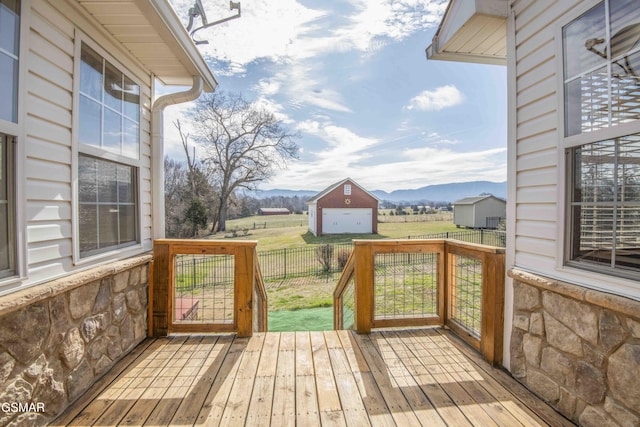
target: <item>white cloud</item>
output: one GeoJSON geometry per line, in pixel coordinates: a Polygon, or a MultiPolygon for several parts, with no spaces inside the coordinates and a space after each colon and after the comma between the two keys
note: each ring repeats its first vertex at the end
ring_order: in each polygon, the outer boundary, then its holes
{"type": "MultiPolygon", "coordinates": [[[[446,0],[405,0],[401,2],[390,0],[351,0],[351,10],[342,9],[333,11],[310,8],[295,0],[255,0],[242,2],[242,18],[198,31],[195,37],[210,43],[198,47],[204,55],[232,65],[226,72],[245,72],[244,66],[259,58],[266,58],[278,61],[283,58],[294,61],[316,57],[318,54],[354,50],[365,52],[384,46],[384,38],[401,40],[416,31],[437,25],[446,7],[446,0]]],[[[235,14],[228,10],[228,2],[221,0],[209,0],[203,4],[209,22],[235,14]]],[[[188,21],[188,11],[194,0],[170,0],[174,8],[185,26],[188,21]]],[[[201,24],[197,19],[194,28],[201,24]]]]}
{"type": "Polygon", "coordinates": [[[313,106],[327,110],[339,112],[352,112],[342,95],[330,87],[326,76],[321,74],[311,61],[302,61],[289,64],[271,77],[262,79],[254,89],[263,96],[270,96],[281,95],[288,99],[291,107],[298,109],[304,106],[313,106]]]}
{"type": "Polygon", "coordinates": [[[447,85],[437,88],[433,91],[425,90],[410,100],[409,105],[405,107],[408,110],[433,111],[437,111],[463,103],[464,98],[463,94],[453,85],[447,85]]]}
{"type": "Polygon", "coordinates": [[[284,188],[293,189],[320,190],[331,184],[349,176],[368,189],[391,191],[399,189],[419,188],[427,185],[484,180],[500,182],[505,180],[506,172],[506,149],[493,149],[475,152],[456,152],[446,149],[421,149],[404,151],[402,159],[380,163],[375,165],[365,165],[353,159],[337,158],[330,160],[328,158],[305,162],[301,161],[291,162],[288,167],[263,186],[263,189],[284,188]],[[450,168],[453,163],[456,168],[450,168]]]}
{"type": "MultiPolygon", "coordinates": [[[[326,63],[320,58],[329,53],[354,51],[370,55],[385,46],[389,40],[400,40],[419,30],[436,25],[446,6],[446,0],[405,0],[401,2],[389,0],[354,0],[336,10],[325,10],[326,6],[322,4],[321,9],[314,9],[296,0],[245,0],[242,4],[242,14],[241,18],[198,31],[195,38],[209,41],[209,44],[199,45],[199,49],[211,65],[216,76],[237,76],[247,74],[247,65],[258,59],[265,58],[278,65],[279,72],[260,81],[255,89],[263,96],[270,97],[281,95],[288,97],[292,107],[311,106],[337,112],[352,112],[339,92],[330,89],[331,82],[327,80],[326,63]]],[[[203,5],[209,22],[232,15],[226,0],[207,0],[203,5]]],[[[188,11],[194,0],[170,0],[182,22],[188,23],[188,11]]],[[[194,28],[202,23],[197,17],[194,28]]]]}
{"type": "MultiPolygon", "coordinates": [[[[313,22],[323,16],[326,12],[308,8],[294,0],[281,0],[275,1],[256,0],[242,2],[242,17],[228,22],[198,31],[195,35],[196,39],[207,40],[209,44],[199,45],[199,49],[207,56],[234,64],[245,65],[258,58],[275,58],[288,55],[293,43],[304,36],[312,27],[313,22]]],[[[229,10],[229,2],[221,0],[210,0],[203,2],[208,21],[212,22],[236,13],[229,10]]],[[[183,22],[188,22],[188,10],[193,4],[193,0],[171,0],[172,5],[183,22]]],[[[202,23],[197,19],[194,28],[202,23]]]]}
{"type": "Polygon", "coordinates": [[[357,12],[349,17],[349,24],[335,30],[335,35],[346,45],[364,52],[385,45],[380,41],[386,38],[400,41],[414,32],[437,25],[446,7],[446,0],[406,0],[401,2],[389,0],[351,0],[352,4],[357,12]]]}
{"type": "Polygon", "coordinates": [[[319,190],[348,176],[371,190],[379,189],[389,191],[402,188],[417,188],[427,185],[478,180],[503,181],[506,174],[506,148],[497,148],[480,151],[455,152],[445,145],[459,142],[446,139],[435,133],[428,136],[436,139],[437,144],[426,142],[430,146],[401,150],[394,153],[392,149],[381,150],[383,142],[374,138],[363,137],[346,128],[337,126],[329,122],[309,120],[298,124],[297,130],[322,139],[327,144],[321,149],[311,150],[311,159],[290,162],[287,169],[279,172],[272,180],[264,185],[263,189],[278,188],[319,190]]]}

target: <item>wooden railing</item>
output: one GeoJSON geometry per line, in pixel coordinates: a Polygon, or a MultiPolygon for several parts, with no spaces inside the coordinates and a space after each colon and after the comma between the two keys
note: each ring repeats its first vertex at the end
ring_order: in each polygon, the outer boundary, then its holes
{"type": "Polygon", "coordinates": [[[502,355],[505,268],[504,261],[504,249],[452,240],[413,240],[354,240],[354,249],[334,291],[334,324],[336,329],[353,328],[359,333],[369,333],[372,328],[441,325],[446,325],[463,339],[480,351],[486,360],[493,364],[501,363],[502,355]],[[344,319],[354,319],[351,326],[344,319]]]}
{"type": "Polygon", "coordinates": [[[254,331],[267,331],[267,296],[259,267],[255,241],[233,241],[157,239],[154,243],[154,257],[152,281],[149,293],[149,330],[151,336],[165,336],[172,333],[227,332],[236,332],[240,336],[251,336],[254,331]]]}

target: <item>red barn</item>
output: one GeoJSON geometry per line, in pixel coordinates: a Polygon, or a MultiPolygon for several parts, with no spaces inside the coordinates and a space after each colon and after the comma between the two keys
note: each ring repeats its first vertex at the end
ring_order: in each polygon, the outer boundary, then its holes
{"type": "Polygon", "coordinates": [[[261,215],[289,215],[290,211],[286,208],[260,208],[258,212],[260,216],[261,215]]]}
{"type": "Polygon", "coordinates": [[[309,209],[309,230],[316,236],[327,234],[349,234],[356,233],[360,234],[377,233],[377,220],[379,199],[349,178],[347,178],[330,186],[316,195],[308,201],[309,209]]]}

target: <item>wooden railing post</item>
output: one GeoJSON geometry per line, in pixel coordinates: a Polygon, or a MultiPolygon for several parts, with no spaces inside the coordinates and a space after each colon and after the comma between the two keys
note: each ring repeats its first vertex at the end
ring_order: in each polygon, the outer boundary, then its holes
{"type": "Polygon", "coordinates": [[[445,299],[444,310],[442,318],[443,324],[446,324],[448,319],[455,317],[457,315],[455,306],[453,306],[452,301],[456,301],[457,297],[457,258],[455,254],[448,252],[449,244],[445,243],[445,255],[446,273],[443,292],[445,299]]]}
{"type": "Polygon", "coordinates": [[[150,301],[152,314],[150,335],[155,337],[168,335],[169,324],[170,320],[168,316],[170,312],[169,301],[170,281],[169,277],[171,260],[169,248],[169,245],[161,241],[155,241],[153,250],[154,254],[153,283],[152,293],[150,301]]]}
{"type": "Polygon", "coordinates": [[[253,293],[255,277],[254,275],[255,269],[255,261],[254,257],[255,251],[253,247],[246,246],[242,246],[237,248],[235,259],[235,270],[234,275],[235,287],[234,291],[236,330],[239,337],[248,337],[252,336],[253,328],[253,320],[252,316],[253,302],[253,293]]]}
{"type": "Polygon", "coordinates": [[[374,313],[374,262],[373,249],[371,244],[358,244],[354,241],[355,265],[355,291],[356,331],[361,334],[369,334],[372,328],[374,313]]]}
{"type": "Polygon", "coordinates": [[[494,365],[498,365],[502,363],[503,348],[504,314],[504,293],[505,271],[505,257],[504,253],[483,253],[482,258],[483,269],[482,286],[482,317],[480,350],[485,360],[494,365]]]}

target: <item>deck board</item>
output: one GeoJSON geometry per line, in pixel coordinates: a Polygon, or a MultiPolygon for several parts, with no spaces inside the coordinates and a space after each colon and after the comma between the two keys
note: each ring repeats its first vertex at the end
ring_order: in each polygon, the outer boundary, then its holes
{"type": "Polygon", "coordinates": [[[50,425],[55,426],[80,425],[259,426],[447,426],[568,426],[573,425],[503,372],[486,364],[477,353],[449,332],[435,327],[376,331],[368,335],[358,335],[350,331],[259,333],[250,338],[239,338],[231,334],[173,337],[147,341],[123,360],[99,382],[50,425]]]}

